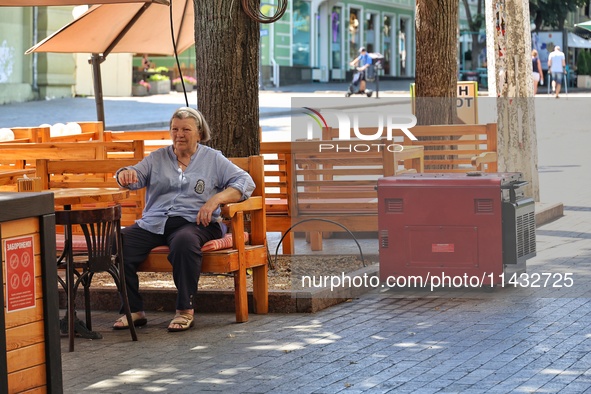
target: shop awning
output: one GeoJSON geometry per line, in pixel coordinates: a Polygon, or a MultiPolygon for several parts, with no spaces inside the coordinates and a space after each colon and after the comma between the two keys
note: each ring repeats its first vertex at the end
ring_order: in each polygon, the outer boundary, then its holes
{"type": "Polygon", "coordinates": [[[579,36],[573,33],[568,33],[568,47],[571,48],[591,48],[591,41],[590,41],[579,36]]]}

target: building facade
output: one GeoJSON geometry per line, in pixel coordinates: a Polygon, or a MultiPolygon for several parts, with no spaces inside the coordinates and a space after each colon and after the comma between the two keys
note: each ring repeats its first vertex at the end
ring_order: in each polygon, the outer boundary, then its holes
{"type": "MultiPolygon", "coordinates": [[[[349,80],[351,71],[349,62],[357,56],[360,47],[365,46],[370,53],[375,52],[383,55],[383,70],[381,75],[385,77],[414,77],[415,53],[414,0],[341,0],[290,0],[285,15],[273,24],[261,24],[260,59],[262,84],[278,86],[316,81],[323,82],[349,80]]],[[[24,55],[27,49],[71,21],[73,7],[0,7],[0,104],[38,99],[48,99],[72,96],[76,94],[93,94],[84,89],[79,93],[81,76],[90,75],[82,61],[72,54],[44,53],[24,55]]],[[[275,6],[262,3],[262,11],[273,15],[275,6]]]]}
{"type": "MultiPolygon", "coordinates": [[[[316,81],[324,82],[348,79],[349,62],[357,56],[360,47],[366,47],[368,52],[375,52],[383,55],[383,75],[394,77],[414,77],[415,47],[415,35],[414,26],[415,4],[414,0],[378,0],[370,1],[348,0],[341,1],[319,0],[291,0],[286,14],[277,22],[267,25],[261,25],[261,59],[263,82],[276,85],[316,81]]],[[[273,15],[273,6],[265,6],[262,11],[273,15]]]]}

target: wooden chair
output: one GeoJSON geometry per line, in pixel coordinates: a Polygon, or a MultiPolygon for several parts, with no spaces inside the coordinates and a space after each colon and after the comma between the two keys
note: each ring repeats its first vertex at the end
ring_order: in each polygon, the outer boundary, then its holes
{"type": "MultiPolygon", "coordinates": [[[[68,295],[67,307],[69,351],[74,351],[75,324],[76,315],[74,310],[75,296],[78,288],[81,284],[84,289],[86,324],[88,330],[92,331],[90,307],[90,286],[94,274],[98,272],[108,272],[113,278],[120,294],[128,322],[132,321],[125,282],[124,265],[121,248],[121,236],[120,231],[121,207],[117,205],[112,207],[84,210],[67,210],[55,212],[56,224],[65,226],[65,233],[64,253],[58,261],[58,268],[66,269],[66,280],[58,279],[68,295]],[[74,225],[80,226],[85,237],[85,246],[81,250],[74,247],[72,229],[74,225]]],[[[138,340],[134,325],[130,323],[130,330],[133,342],[138,340]]]]}

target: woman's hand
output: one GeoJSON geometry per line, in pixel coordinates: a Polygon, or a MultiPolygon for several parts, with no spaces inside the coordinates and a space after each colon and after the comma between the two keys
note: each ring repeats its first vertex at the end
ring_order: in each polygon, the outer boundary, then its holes
{"type": "Polygon", "coordinates": [[[133,169],[127,169],[120,172],[119,172],[118,176],[118,180],[119,184],[123,186],[127,186],[130,184],[137,183],[138,181],[137,172],[133,169]]]}
{"type": "Polygon", "coordinates": [[[196,222],[204,226],[208,226],[211,222],[213,212],[219,207],[219,205],[211,199],[205,203],[200,209],[197,215],[196,222]]]}

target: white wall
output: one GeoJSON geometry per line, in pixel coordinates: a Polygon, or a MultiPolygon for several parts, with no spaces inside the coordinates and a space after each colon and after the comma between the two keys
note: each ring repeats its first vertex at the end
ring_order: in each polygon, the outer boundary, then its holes
{"type": "MultiPolygon", "coordinates": [[[[101,74],[103,90],[103,96],[113,96],[124,97],[131,96],[132,78],[133,68],[132,64],[133,54],[109,54],[106,59],[101,65],[101,74]]],[[[76,54],[76,76],[75,95],[94,96],[93,81],[93,75],[92,68],[88,61],[90,54],[76,54]]]]}

